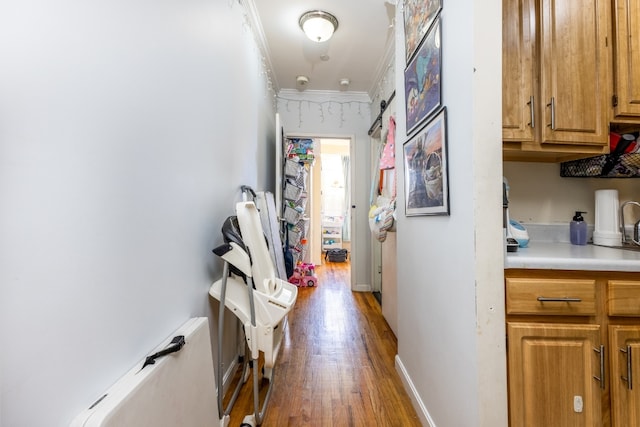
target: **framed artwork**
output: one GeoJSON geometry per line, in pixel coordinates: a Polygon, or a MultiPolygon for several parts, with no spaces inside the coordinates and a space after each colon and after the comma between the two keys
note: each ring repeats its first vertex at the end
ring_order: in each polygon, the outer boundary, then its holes
{"type": "Polygon", "coordinates": [[[436,17],[442,8],[442,0],[405,0],[404,5],[404,17],[405,45],[406,63],[410,60],[434,21],[436,17]]]}
{"type": "Polygon", "coordinates": [[[405,70],[404,79],[405,87],[406,127],[408,135],[441,106],[441,66],[442,62],[441,43],[441,24],[439,18],[429,32],[415,55],[405,70]]]}
{"type": "Polygon", "coordinates": [[[446,107],[443,107],[424,128],[418,132],[403,145],[404,169],[405,211],[406,216],[423,215],[449,215],[448,167],[447,146],[447,130],[446,107]]]}

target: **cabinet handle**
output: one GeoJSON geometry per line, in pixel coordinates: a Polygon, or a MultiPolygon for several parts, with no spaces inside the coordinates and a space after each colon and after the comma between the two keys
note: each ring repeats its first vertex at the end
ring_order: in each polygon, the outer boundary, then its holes
{"type": "Polygon", "coordinates": [[[553,130],[555,130],[555,99],[556,98],[552,97],[549,104],[547,104],[547,107],[550,107],[551,111],[551,121],[550,125],[547,125],[553,130]]]}
{"type": "Polygon", "coordinates": [[[566,297],[556,298],[539,296],[537,299],[540,302],[582,302],[582,299],[580,298],[566,297]]]}
{"type": "Polygon", "coordinates": [[[620,352],[626,353],[627,361],[627,377],[621,376],[621,378],[623,381],[627,382],[627,388],[628,390],[632,390],[632,350],[631,346],[627,345],[626,349],[620,348],[620,352]]]}
{"type": "Polygon", "coordinates": [[[534,96],[530,96],[530,101],[526,104],[529,105],[530,111],[530,122],[529,124],[531,128],[535,128],[535,100],[534,96]]]}
{"type": "Polygon", "coordinates": [[[600,365],[600,377],[594,376],[592,377],[595,379],[599,381],[600,383],[600,388],[603,389],[605,388],[605,364],[604,357],[605,359],[604,345],[601,345],[599,349],[597,348],[592,348],[595,352],[599,353],[600,365]]]}

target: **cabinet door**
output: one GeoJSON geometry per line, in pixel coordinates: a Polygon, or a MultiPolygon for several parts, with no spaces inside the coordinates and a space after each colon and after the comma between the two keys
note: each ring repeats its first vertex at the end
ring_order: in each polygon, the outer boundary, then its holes
{"type": "Polygon", "coordinates": [[[540,21],[541,53],[542,57],[541,72],[542,120],[542,142],[570,144],[578,142],[582,145],[608,145],[608,105],[606,101],[608,91],[607,70],[608,63],[607,46],[607,8],[604,0],[541,0],[540,21]]]}
{"type": "Polygon", "coordinates": [[[617,98],[617,104],[614,108],[614,115],[619,116],[640,116],[640,0],[616,0],[614,12],[614,29],[613,33],[615,38],[614,61],[614,72],[615,94],[617,98]]]}
{"type": "Polygon", "coordinates": [[[601,396],[599,379],[601,370],[599,350],[600,325],[588,325],[524,323],[509,322],[507,326],[508,334],[508,358],[510,427],[551,426],[560,427],[601,426],[601,396]]]}
{"type": "Polygon", "coordinates": [[[536,122],[534,115],[536,98],[534,92],[535,64],[534,66],[535,26],[533,0],[503,0],[502,24],[503,28],[502,57],[503,91],[502,96],[503,140],[508,141],[533,141],[536,122]]]}
{"type": "Polygon", "coordinates": [[[613,427],[640,427],[640,326],[609,326],[611,375],[610,386],[611,392],[613,427]]]}

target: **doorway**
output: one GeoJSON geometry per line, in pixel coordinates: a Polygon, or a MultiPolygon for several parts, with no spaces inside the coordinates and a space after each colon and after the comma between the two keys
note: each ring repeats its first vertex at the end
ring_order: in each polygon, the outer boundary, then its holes
{"type": "MultiPolygon", "coordinates": [[[[328,137],[317,138],[316,166],[315,164],[312,180],[313,205],[314,209],[311,218],[312,235],[311,244],[311,254],[313,262],[320,265],[325,263],[324,257],[326,250],[334,248],[346,249],[350,257],[354,246],[352,241],[353,219],[351,215],[352,167],[352,155],[351,150],[352,142],[350,138],[328,137]]],[[[352,276],[352,270],[348,276],[352,276]]]]}

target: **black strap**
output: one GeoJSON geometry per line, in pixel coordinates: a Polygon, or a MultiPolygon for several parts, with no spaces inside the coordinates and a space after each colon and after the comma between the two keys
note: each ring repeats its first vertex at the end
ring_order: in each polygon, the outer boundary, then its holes
{"type": "Polygon", "coordinates": [[[181,350],[185,343],[185,338],[182,334],[173,338],[169,346],[162,350],[151,355],[146,358],[141,370],[145,368],[146,366],[154,364],[156,359],[171,353],[177,352],[177,351],[181,350]]]}

